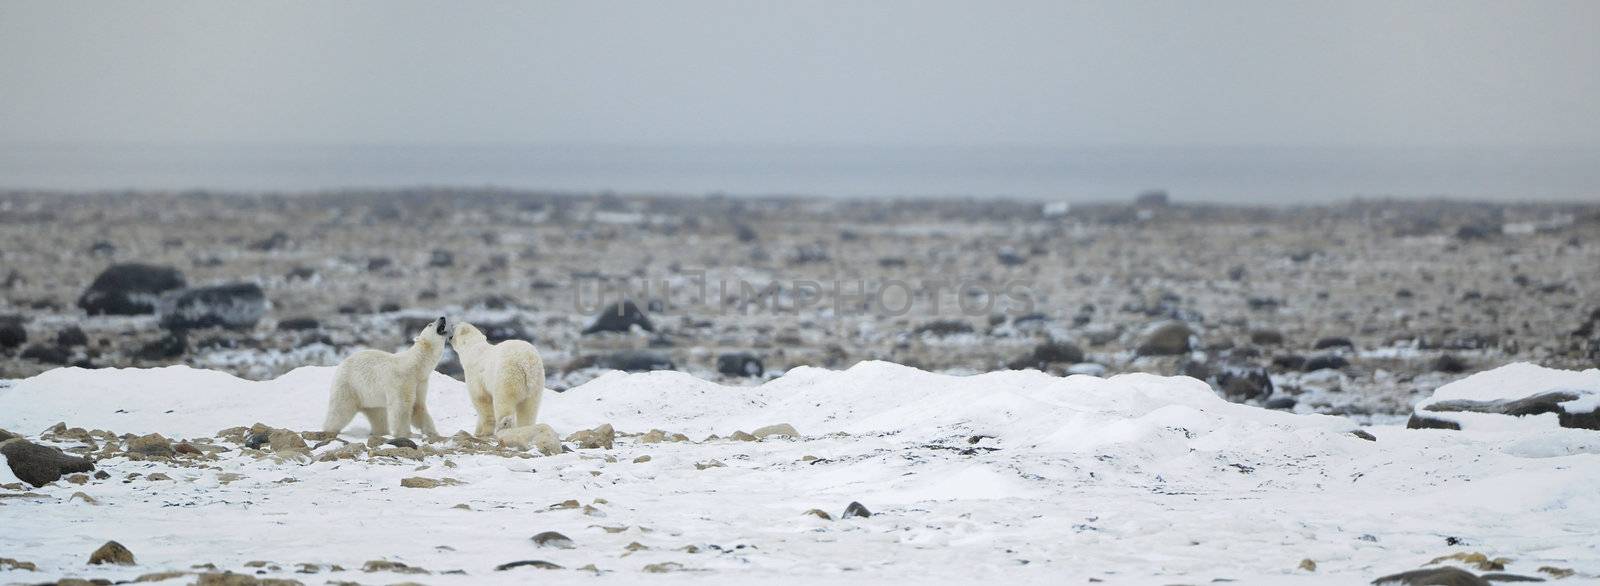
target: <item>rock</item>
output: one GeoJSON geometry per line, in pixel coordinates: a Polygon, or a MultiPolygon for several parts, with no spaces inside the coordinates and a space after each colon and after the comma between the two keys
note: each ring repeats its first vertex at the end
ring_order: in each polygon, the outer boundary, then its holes
{"type": "Polygon", "coordinates": [[[1024,254],[1020,253],[1012,247],[1007,246],[999,249],[996,254],[996,260],[1004,266],[1013,267],[1022,265],[1027,263],[1028,257],[1024,254]]]}
{"type": "Polygon", "coordinates": [[[370,560],[363,565],[362,571],[368,573],[388,571],[405,574],[431,574],[428,570],[422,568],[409,566],[409,565],[399,562],[384,560],[370,560]]]}
{"type": "Polygon", "coordinates": [[[858,502],[851,502],[840,517],[840,519],[848,519],[854,517],[859,517],[866,518],[871,516],[872,514],[866,507],[858,502]]]}
{"type": "Polygon", "coordinates": [[[175,455],[176,451],[168,439],[159,434],[150,434],[145,436],[135,437],[127,440],[127,450],[131,455],[136,454],[141,457],[148,458],[169,458],[175,455]]]}
{"type": "Polygon", "coordinates": [[[1297,371],[1304,368],[1306,361],[1306,357],[1296,354],[1285,354],[1272,357],[1272,364],[1273,367],[1283,371],[1297,371]]]}
{"type": "Polygon", "coordinates": [[[632,462],[637,464],[639,463],[643,463],[651,461],[651,457],[648,455],[641,455],[632,460],[632,462]]]}
{"type": "Polygon", "coordinates": [[[975,329],[969,322],[957,320],[937,320],[920,325],[913,330],[913,334],[920,335],[930,335],[941,337],[962,334],[974,333],[975,329]]]}
{"type": "Polygon", "coordinates": [[[281,331],[298,331],[315,330],[320,327],[320,323],[317,319],[309,317],[297,317],[280,320],[277,325],[277,329],[281,331]]]}
{"type": "Polygon", "coordinates": [[[265,313],[267,307],[265,295],[260,286],[253,283],[233,283],[221,285],[188,289],[161,304],[161,327],[170,330],[183,330],[214,327],[233,329],[248,329],[253,327],[265,313]]]}
{"type": "Polygon", "coordinates": [[[446,250],[440,249],[431,250],[428,266],[433,267],[449,267],[454,265],[454,258],[452,253],[446,250]]]}
{"type": "MultiPolygon", "coordinates": [[[[1268,397],[1274,392],[1275,388],[1266,368],[1252,366],[1225,365],[1216,369],[1211,379],[1214,384],[1229,401],[1240,402],[1268,397]]],[[[1290,408],[1294,401],[1290,398],[1290,408]]]]}
{"type": "Polygon", "coordinates": [[[164,473],[156,472],[158,473],[152,473],[144,478],[148,481],[172,481],[171,477],[164,473]]]}
{"type": "Polygon", "coordinates": [[[88,344],[89,340],[85,332],[79,326],[73,325],[63,329],[57,332],[56,341],[57,346],[65,348],[84,346],[88,344]]]}
{"type": "Polygon", "coordinates": [[[717,359],[717,368],[719,373],[730,376],[756,377],[762,375],[765,371],[762,361],[753,354],[745,352],[734,352],[719,355],[717,359]]]}
{"type": "Polygon", "coordinates": [[[1408,427],[1427,427],[1460,430],[1460,424],[1448,418],[1429,414],[1459,412],[1483,413],[1518,417],[1553,413],[1557,415],[1557,422],[1561,427],[1600,430],[1600,411],[1570,411],[1562,404],[1577,401],[1585,394],[1575,390],[1546,392],[1520,398],[1486,401],[1454,400],[1426,401],[1419,406],[1408,423],[1408,427]]]}
{"type": "Polygon", "coordinates": [[[187,345],[186,335],[181,331],[176,332],[170,332],[161,338],[143,346],[135,352],[135,357],[142,360],[151,361],[160,361],[180,357],[185,353],[187,345]]]}
{"type": "Polygon", "coordinates": [[[81,491],[76,491],[68,498],[69,502],[76,500],[81,500],[87,504],[92,505],[100,505],[99,501],[91,496],[81,491]]]}
{"type": "Polygon", "coordinates": [[[1276,346],[1284,343],[1286,337],[1278,330],[1258,329],[1250,331],[1250,339],[1252,344],[1263,346],[1276,346]]]}
{"type": "Polygon", "coordinates": [[[135,565],[135,560],[131,551],[121,544],[115,541],[108,541],[92,553],[88,561],[89,564],[94,565],[112,564],[117,565],[135,565]]]}
{"type": "Polygon", "coordinates": [[[695,463],[695,468],[698,470],[704,470],[719,467],[726,467],[726,464],[718,460],[713,459],[705,462],[699,462],[695,463]]]}
{"type": "Polygon", "coordinates": [[[298,581],[285,579],[259,578],[244,574],[239,574],[229,571],[225,572],[208,572],[199,574],[196,586],[304,586],[298,581]]]}
{"type": "Polygon", "coordinates": [[[1376,436],[1364,430],[1357,429],[1349,432],[1352,436],[1368,441],[1377,441],[1376,436]]]}
{"type": "Polygon", "coordinates": [[[1492,586],[1489,582],[1465,570],[1453,567],[1430,568],[1410,571],[1378,578],[1371,583],[1377,586],[1492,586]]]}
{"type": "Polygon", "coordinates": [[[1293,410],[1298,401],[1293,397],[1287,396],[1277,396],[1269,399],[1262,404],[1264,408],[1278,410],[1293,410]]]}
{"type": "Polygon", "coordinates": [[[590,430],[580,430],[568,436],[565,441],[578,444],[578,449],[613,449],[614,445],[615,432],[611,424],[607,423],[590,430]]]}
{"type": "Polygon", "coordinates": [[[811,509],[806,511],[803,515],[810,515],[825,520],[832,520],[832,516],[828,513],[820,509],[811,509]]]}
{"type": "Polygon", "coordinates": [[[285,233],[281,231],[276,231],[267,238],[262,240],[255,241],[246,246],[249,250],[261,252],[272,251],[282,248],[289,243],[289,236],[285,233]]]}
{"type": "Polygon", "coordinates": [[[800,435],[792,425],[785,423],[763,426],[757,429],[750,434],[756,438],[761,439],[771,436],[775,436],[800,437],[800,435]]]}
{"type": "Polygon", "coordinates": [[[264,446],[269,444],[270,440],[270,433],[266,432],[252,432],[245,437],[244,442],[244,447],[252,449],[260,449],[264,446]]]}
{"type": "Polygon", "coordinates": [[[440,486],[440,481],[434,479],[423,477],[408,477],[401,480],[401,486],[407,488],[415,488],[430,489],[440,486]]]}
{"type": "Polygon", "coordinates": [[[670,356],[661,352],[645,350],[621,350],[608,354],[589,358],[589,365],[595,367],[618,370],[629,372],[645,372],[657,370],[673,370],[675,365],[670,356]]]}
{"type": "Polygon", "coordinates": [[[532,540],[537,546],[561,549],[575,549],[575,544],[571,539],[563,534],[553,531],[545,531],[533,536],[532,540]]]}
{"type": "Polygon", "coordinates": [[[1349,365],[1348,360],[1336,354],[1322,354],[1310,358],[1305,361],[1302,367],[1303,370],[1309,372],[1326,369],[1340,369],[1349,365]]]}
{"type": "Polygon", "coordinates": [[[20,480],[36,487],[41,487],[57,480],[66,474],[89,472],[94,470],[94,465],[87,459],[66,454],[58,449],[33,443],[21,438],[14,438],[0,443],[0,455],[4,457],[13,474],[20,480]]]}
{"type": "Polygon", "coordinates": [[[661,562],[663,563],[648,564],[641,569],[647,573],[665,573],[681,571],[685,568],[682,564],[674,562],[661,562]]]}
{"type": "Polygon", "coordinates": [[[394,447],[415,449],[419,447],[413,440],[406,438],[395,438],[383,443],[394,447]]]}
{"type": "Polygon", "coordinates": [[[588,327],[582,331],[583,335],[601,332],[616,332],[623,333],[630,332],[635,325],[646,331],[655,331],[653,325],[649,319],[632,300],[613,304],[604,309],[588,327]]]}
{"type": "Polygon", "coordinates": [[[0,317],[0,349],[10,349],[19,347],[26,343],[28,338],[26,330],[23,325],[24,319],[17,315],[5,315],[0,317]]]}
{"type": "Polygon", "coordinates": [[[8,431],[4,429],[0,429],[0,444],[8,440],[20,437],[19,435],[8,431]]]}
{"type": "Polygon", "coordinates": [[[1457,430],[1461,429],[1460,424],[1453,421],[1437,418],[1427,416],[1421,413],[1413,413],[1408,420],[1406,427],[1409,429],[1436,429],[1457,430]]]}
{"type": "Polygon", "coordinates": [[[280,429],[275,429],[270,432],[268,436],[268,442],[273,452],[309,452],[309,447],[302,437],[292,431],[280,429]]]}
{"type": "Polygon", "coordinates": [[[1081,348],[1069,342],[1050,340],[1036,345],[1028,356],[1014,361],[1007,366],[1012,369],[1017,370],[1028,368],[1036,368],[1042,370],[1051,364],[1075,364],[1083,362],[1085,355],[1081,348]]]}
{"type": "Polygon", "coordinates": [[[539,569],[550,570],[562,569],[564,567],[550,562],[539,560],[524,560],[499,565],[494,569],[497,571],[504,571],[520,567],[530,567],[539,569]]]}
{"type": "Polygon", "coordinates": [[[1431,363],[1431,371],[1455,374],[1465,372],[1469,367],[1468,363],[1464,360],[1454,355],[1446,354],[1438,357],[1431,363]]]}
{"type": "Polygon", "coordinates": [[[738,441],[756,441],[760,439],[752,435],[741,430],[737,431],[730,435],[730,438],[738,441]]]}
{"type": "Polygon", "coordinates": [[[0,570],[34,571],[38,571],[35,563],[21,561],[9,558],[0,558],[0,570]]]}
{"type": "Polygon", "coordinates": [[[1303,570],[1310,572],[1315,572],[1317,568],[1317,565],[1315,561],[1308,558],[1301,560],[1297,568],[1303,570]]]}
{"type": "Polygon", "coordinates": [[[1141,341],[1136,349],[1136,353],[1141,356],[1178,355],[1188,353],[1191,349],[1191,339],[1195,334],[1191,328],[1182,322],[1170,321],[1155,325],[1146,330],[1141,341]]]}
{"type": "Polygon", "coordinates": [[[68,349],[55,346],[48,346],[41,344],[32,344],[20,353],[20,358],[33,360],[42,364],[65,365],[70,361],[70,353],[68,349]]]}
{"type": "Polygon", "coordinates": [[[1319,350],[1343,348],[1348,349],[1354,349],[1355,345],[1349,338],[1343,337],[1324,337],[1317,340],[1313,345],[1313,349],[1319,350]]]}
{"type": "Polygon", "coordinates": [[[173,268],[135,263],[113,265],[102,271],[80,297],[77,304],[90,315],[131,315],[150,314],[156,312],[161,294],[186,287],[186,283],[182,273],[173,268]]]}

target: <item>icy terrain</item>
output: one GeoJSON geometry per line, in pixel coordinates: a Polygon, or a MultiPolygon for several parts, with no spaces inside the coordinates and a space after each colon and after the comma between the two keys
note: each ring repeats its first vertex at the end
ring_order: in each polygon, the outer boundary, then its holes
{"type": "MultiPolygon", "coordinates": [[[[1105,379],[1015,370],[955,378],[884,362],[864,362],[842,372],[802,367],[759,387],[723,387],[679,373],[608,374],[564,393],[547,393],[540,418],[563,434],[608,423],[619,431],[615,447],[523,458],[482,450],[456,450],[459,439],[419,442],[434,455],[318,460],[346,444],[337,440],[303,455],[268,454],[213,438],[222,429],[257,423],[302,431],[320,426],[333,368],[306,367],[264,383],[188,367],[106,370],[59,369],[0,387],[0,427],[70,451],[75,441],[41,441],[41,432],[62,421],[70,427],[201,440],[230,448],[221,454],[160,460],[100,459],[106,479],[0,492],[0,557],[35,563],[38,571],[0,569],[0,583],[36,583],[69,576],[118,580],[209,563],[223,570],[301,580],[447,584],[519,582],[872,583],[1086,583],[1352,584],[1419,567],[1456,552],[1507,558],[1506,572],[1550,578],[1540,567],[1575,570],[1565,584],[1594,580],[1600,564],[1600,432],[1545,426],[1456,431],[1373,426],[1369,442],[1348,419],[1272,411],[1226,402],[1199,380],[1132,374],[1105,379]],[[109,539],[127,545],[137,566],[85,566],[89,554],[109,539]],[[792,424],[802,437],[739,441],[728,436],[779,423],[792,424]],[[540,547],[529,538],[549,530],[571,537],[572,548],[540,547]],[[430,573],[362,572],[372,560],[389,560],[430,573]],[[840,518],[852,500],[870,509],[871,517],[840,518]],[[436,488],[402,488],[412,476],[442,481],[436,488]],[[495,567],[537,559],[562,569],[495,567]],[[641,435],[655,428],[669,433],[665,442],[641,435]]],[[[1457,383],[1461,396],[1479,396],[1473,386],[1595,382],[1600,372],[1566,373],[1513,364],[1514,378],[1484,373],[1457,383]]],[[[463,384],[435,374],[429,402],[442,433],[473,428],[463,384]]],[[[360,417],[342,438],[360,445],[366,425],[360,417]]],[[[0,485],[16,480],[0,465],[0,485]]]]}

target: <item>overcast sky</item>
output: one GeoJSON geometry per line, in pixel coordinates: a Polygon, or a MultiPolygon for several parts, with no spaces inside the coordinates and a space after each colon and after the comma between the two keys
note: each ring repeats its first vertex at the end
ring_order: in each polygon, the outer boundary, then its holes
{"type": "Polygon", "coordinates": [[[1060,1],[674,2],[79,2],[7,0],[0,4],[0,141],[436,143],[755,143],[1145,145],[1600,145],[1600,1],[1074,2],[1060,1]]]}

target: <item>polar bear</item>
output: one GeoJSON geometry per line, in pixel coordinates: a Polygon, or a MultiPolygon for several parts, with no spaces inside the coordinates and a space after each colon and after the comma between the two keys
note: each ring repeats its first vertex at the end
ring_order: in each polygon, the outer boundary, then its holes
{"type": "Polygon", "coordinates": [[[420,331],[410,348],[394,354],[372,349],[361,350],[345,359],[337,368],[323,432],[338,434],[360,411],[369,420],[372,436],[387,436],[392,430],[396,437],[409,437],[414,423],[427,436],[439,435],[425,404],[429,377],[443,354],[446,342],[446,317],[441,317],[420,331]]]}
{"type": "Polygon", "coordinates": [[[512,428],[534,426],[540,405],[545,378],[542,360],[534,345],[522,340],[509,340],[490,345],[484,334],[469,323],[463,322],[456,325],[450,343],[460,358],[470,399],[478,415],[475,435],[482,437],[512,428]]]}

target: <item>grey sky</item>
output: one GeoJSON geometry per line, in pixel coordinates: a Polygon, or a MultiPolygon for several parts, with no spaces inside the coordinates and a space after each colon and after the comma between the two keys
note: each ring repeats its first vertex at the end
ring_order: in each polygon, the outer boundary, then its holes
{"type": "Polygon", "coordinates": [[[1600,145],[1600,2],[1069,2],[1053,0],[1020,2],[447,2],[78,2],[7,0],[0,4],[0,141],[475,143],[484,142],[991,144],[1600,145]]]}

